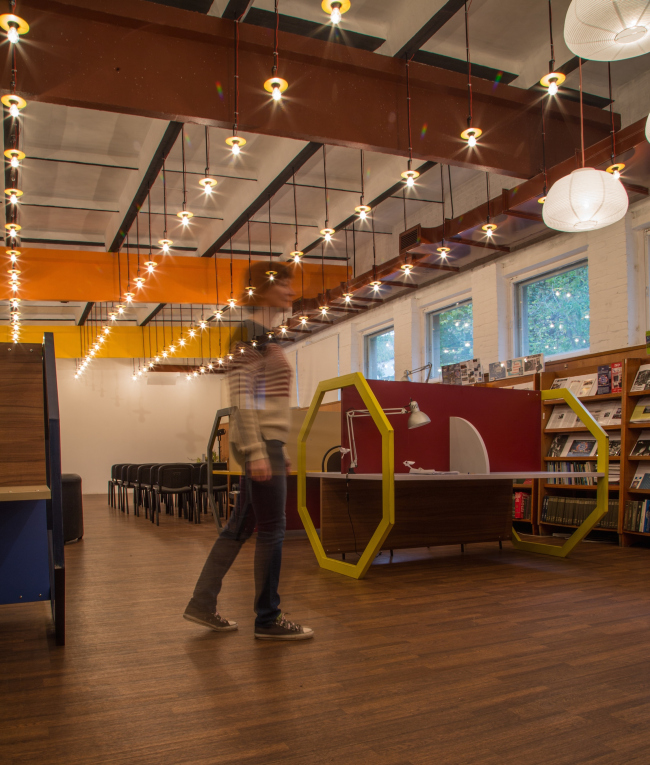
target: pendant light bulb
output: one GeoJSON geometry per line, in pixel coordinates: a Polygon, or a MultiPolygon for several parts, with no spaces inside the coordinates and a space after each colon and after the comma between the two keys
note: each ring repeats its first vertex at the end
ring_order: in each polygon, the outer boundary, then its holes
{"type": "Polygon", "coordinates": [[[288,82],[282,78],[276,77],[272,77],[264,83],[264,87],[267,92],[271,93],[273,100],[277,102],[281,100],[283,94],[288,87],[288,82]]]}
{"type": "Polygon", "coordinates": [[[461,138],[466,141],[469,147],[476,147],[478,138],[482,135],[482,129],[475,127],[471,127],[464,130],[461,134],[461,138]]]}
{"type": "Polygon", "coordinates": [[[551,72],[540,79],[540,85],[543,87],[548,89],[548,95],[553,96],[557,95],[559,88],[567,78],[564,74],[557,72],[551,72]]]}
{"type": "Polygon", "coordinates": [[[355,207],[355,212],[357,212],[361,220],[366,220],[368,215],[371,211],[371,208],[366,205],[362,204],[355,207]]]}
{"type": "Polygon", "coordinates": [[[157,263],[153,261],[148,261],[143,264],[146,266],[148,273],[153,273],[157,265],[157,263]]]}
{"type": "Polygon", "coordinates": [[[221,320],[223,315],[223,311],[220,309],[216,309],[214,313],[215,316],[217,320],[221,320]]]}
{"type": "Polygon", "coordinates": [[[297,264],[301,262],[301,257],[303,256],[303,252],[298,250],[295,250],[290,253],[290,255],[293,261],[297,264]]]}
{"type": "Polygon", "coordinates": [[[180,218],[183,225],[186,226],[188,225],[190,220],[193,216],[193,213],[185,210],[182,210],[177,213],[177,217],[180,218]]]}
{"type": "Polygon", "coordinates": [[[351,4],[350,0],[322,0],[321,7],[329,16],[332,24],[337,25],[342,21],[342,14],[346,13],[350,8],[351,4]]]}
{"type": "Polygon", "coordinates": [[[10,163],[12,168],[18,168],[19,166],[19,162],[18,158],[14,156],[14,157],[11,158],[10,163]]]}
{"type": "Polygon", "coordinates": [[[494,232],[497,228],[497,225],[493,223],[487,223],[482,226],[482,229],[485,233],[488,238],[491,238],[494,232]]]}
{"type": "Polygon", "coordinates": [[[232,154],[236,156],[240,154],[241,149],[246,143],[246,139],[238,135],[234,135],[230,136],[225,140],[226,144],[230,146],[232,154]]]}
{"type": "Polygon", "coordinates": [[[619,180],[621,176],[621,172],[625,167],[625,163],[616,163],[606,168],[606,172],[612,174],[615,179],[619,180]]]}
{"type": "Polygon", "coordinates": [[[302,326],[306,325],[308,321],[308,317],[304,315],[299,317],[299,320],[302,326]]]}
{"type": "Polygon", "coordinates": [[[402,173],[401,176],[405,180],[407,187],[414,187],[415,179],[419,177],[419,172],[414,170],[407,170],[402,173]]]}

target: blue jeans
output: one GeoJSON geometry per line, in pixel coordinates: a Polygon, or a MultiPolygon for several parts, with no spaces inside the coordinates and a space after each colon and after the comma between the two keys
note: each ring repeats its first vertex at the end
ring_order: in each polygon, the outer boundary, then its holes
{"type": "Polygon", "coordinates": [[[190,605],[214,614],[223,578],[233,563],[244,543],[258,527],[254,561],[256,626],[266,626],[275,621],[280,614],[278,588],[282,556],[282,548],[286,525],[286,469],[281,441],[274,440],[265,442],[272,470],[271,480],[263,482],[254,481],[247,476],[242,478],[240,500],[210,552],[197,582],[190,605]]]}

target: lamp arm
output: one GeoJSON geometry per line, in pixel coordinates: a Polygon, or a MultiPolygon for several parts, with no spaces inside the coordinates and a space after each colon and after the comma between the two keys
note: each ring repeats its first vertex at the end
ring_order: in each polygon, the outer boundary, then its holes
{"type": "MultiPolygon", "coordinates": [[[[350,449],[350,471],[354,470],[357,466],[357,450],[354,432],[353,419],[357,417],[367,417],[371,416],[369,410],[348,410],[346,414],[347,421],[348,437],[350,449]]],[[[397,408],[388,408],[383,410],[385,415],[389,416],[408,413],[408,409],[403,407],[397,408]]]]}
{"type": "Polygon", "coordinates": [[[428,363],[418,368],[411,370],[404,370],[404,377],[406,377],[406,381],[411,382],[410,375],[426,370],[427,370],[427,375],[425,383],[429,382],[432,372],[432,362],[428,362],[428,363]]]}

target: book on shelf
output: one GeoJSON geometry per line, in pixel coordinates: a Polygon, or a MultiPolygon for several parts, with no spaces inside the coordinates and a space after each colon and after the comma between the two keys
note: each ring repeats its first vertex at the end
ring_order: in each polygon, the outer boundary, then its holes
{"type": "Polygon", "coordinates": [[[591,402],[586,407],[598,424],[602,426],[614,424],[621,424],[622,406],[614,401],[605,401],[603,402],[591,402]]]}
{"type": "Polygon", "coordinates": [[[513,520],[531,520],[531,496],[529,493],[521,492],[516,492],[513,494],[512,515],[513,520]]]}
{"type": "Polygon", "coordinates": [[[609,457],[620,457],[622,452],[622,442],[621,435],[620,431],[618,432],[613,432],[609,433],[609,457]]]}
{"type": "Polygon", "coordinates": [[[596,486],[598,477],[592,476],[579,475],[582,473],[590,473],[595,471],[592,463],[584,462],[562,461],[558,460],[557,462],[551,462],[547,463],[547,470],[549,477],[546,482],[551,485],[574,486],[596,486]],[[556,472],[568,472],[575,473],[575,476],[571,476],[555,478],[551,475],[556,472]]]}
{"type": "Polygon", "coordinates": [[[650,489],[650,465],[647,463],[640,463],[630,485],[630,489],[650,489]]]}
{"type": "Polygon", "coordinates": [[[639,435],[637,440],[630,453],[630,457],[650,456],[650,430],[642,430],[639,435]]]}
{"type": "Polygon", "coordinates": [[[610,365],[598,365],[598,380],[597,395],[603,395],[611,393],[611,369],[610,365]]]}
{"type": "Polygon", "coordinates": [[[646,365],[641,365],[636,375],[631,388],[631,392],[639,392],[647,390],[650,390],[650,364],[646,365]]]}
{"type": "MultiPolygon", "coordinates": [[[[592,498],[582,498],[547,495],[542,502],[541,517],[541,522],[554,524],[578,526],[596,509],[596,500],[592,498]]],[[[608,511],[598,524],[597,528],[618,529],[618,499],[613,498],[608,501],[608,511]]]]}
{"type": "Polygon", "coordinates": [[[565,454],[561,455],[571,458],[589,457],[593,455],[597,448],[597,442],[595,438],[573,438],[569,444],[565,454]]]}
{"type": "Polygon", "coordinates": [[[650,500],[636,501],[626,501],[623,523],[623,530],[647,533],[650,531],[650,500]]]}
{"type": "Polygon", "coordinates": [[[622,362],[616,362],[611,364],[611,393],[622,392],[623,368],[622,362]]]}
{"type": "Polygon", "coordinates": [[[642,397],[635,406],[630,422],[635,423],[650,422],[650,398],[646,397],[642,397]]]}
{"type": "Polygon", "coordinates": [[[578,423],[577,416],[568,405],[557,405],[554,406],[546,428],[552,429],[567,428],[574,428],[578,423]]]}
{"type": "Polygon", "coordinates": [[[580,391],[578,395],[580,397],[587,397],[595,394],[595,392],[597,389],[597,377],[595,373],[591,375],[586,375],[581,378],[581,386],[580,391]]]}
{"type": "Polygon", "coordinates": [[[554,436],[553,440],[550,445],[548,450],[547,457],[559,457],[563,456],[565,448],[570,437],[566,434],[558,434],[554,436]]]}

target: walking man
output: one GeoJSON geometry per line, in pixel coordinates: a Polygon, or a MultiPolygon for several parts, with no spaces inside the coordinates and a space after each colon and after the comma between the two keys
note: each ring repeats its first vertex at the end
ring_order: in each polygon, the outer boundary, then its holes
{"type": "MultiPolygon", "coordinates": [[[[288,463],[284,446],[288,437],[292,372],[279,345],[272,341],[259,346],[242,345],[244,352],[235,352],[228,376],[231,406],[238,408],[230,419],[229,446],[238,463],[246,466],[240,486],[240,501],[209,554],[184,614],[185,619],[221,632],[237,630],[238,624],[221,616],[216,607],[223,579],[245,542],[257,527],[254,567],[255,581],[255,638],[265,640],[301,640],[313,638],[313,629],[286,620],[281,611],[278,590],[285,528],[286,478],[288,463]]],[[[285,264],[273,264],[274,274],[269,274],[269,263],[257,262],[251,268],[251,285],[254,289],[254,305],[266,320],[267,327],[275,326],[278,309],[290,309],[295,294],[291,285],[292,272],[285,264]]]]}

